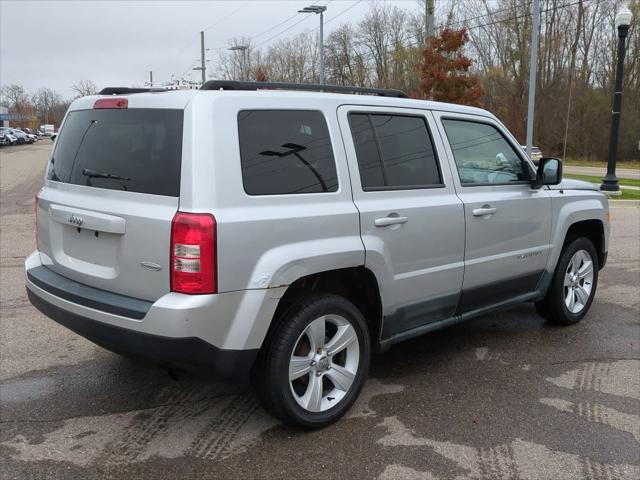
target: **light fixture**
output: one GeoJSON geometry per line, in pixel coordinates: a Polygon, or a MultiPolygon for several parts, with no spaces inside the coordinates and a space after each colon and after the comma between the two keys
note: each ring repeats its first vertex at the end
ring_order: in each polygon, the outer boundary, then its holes
{"type": "Polygon", "coordinates": [[[632,18],[632,11],[626,6],[617,12],[615,19],[615,23],[616,29],[622,27],[627,27],[630,25],[632,18]]]}
{"type": "Polygon", "coordinates": [[[300,13],[313,13],[318,14],[323,12],[326,11],[327,7],[325,6],[317,5],[313,5],[311,6],[307,6],[297,12],[300,13]]]}

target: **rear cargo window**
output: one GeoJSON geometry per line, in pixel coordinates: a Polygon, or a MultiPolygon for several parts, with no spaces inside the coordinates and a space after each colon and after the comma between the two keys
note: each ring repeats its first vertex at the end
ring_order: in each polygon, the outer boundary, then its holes
{"type": "Polygon", "coordinates": [[[47,176],[49,180],[92,187],[168,196],[179,196],[182,142],[183,111],[174,109],[99,109],[73,111],[68,114],[56,144],[47,176]]]}
{"type": "Polygon", "coordinates": [[[322,113],[315,111],[289,110],[252,110],[239,112],[238,119],[240,147],[243,182],[246,193],[253,195],[287,194],[332,192],[337,191],[338,185],[335,162],[327,125],[322,113]]]}

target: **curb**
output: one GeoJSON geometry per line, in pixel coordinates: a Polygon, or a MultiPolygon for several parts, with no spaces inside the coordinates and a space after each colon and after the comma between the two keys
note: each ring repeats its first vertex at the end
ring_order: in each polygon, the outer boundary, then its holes
{"type": "Polygon", "coordinates": [[[640,200],[620,200],[610,199],[609,202],[610,205],[616,207],[624,206],[629,207],[640,207],[640,200]]]}

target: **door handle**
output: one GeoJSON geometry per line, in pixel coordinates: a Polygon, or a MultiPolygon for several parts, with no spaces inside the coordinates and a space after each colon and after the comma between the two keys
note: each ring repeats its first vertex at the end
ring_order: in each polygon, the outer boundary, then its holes
{"type": "Polygon", "coordinates": [[[375,227],[385,227],[395,225],[403,224],[408,221],[408,217],[398,216],[388,216],[386,217],[378,218],[374,220],[375,227]]]}
{"type": "Polygon", "coordinates": [[[476,216],[484,216],[493,214],[497,212],[497,208],[493,207],[491,207],[488,205],[484,205],[483,207],[475,209],[473,209],[473,215],[476,216]]]}

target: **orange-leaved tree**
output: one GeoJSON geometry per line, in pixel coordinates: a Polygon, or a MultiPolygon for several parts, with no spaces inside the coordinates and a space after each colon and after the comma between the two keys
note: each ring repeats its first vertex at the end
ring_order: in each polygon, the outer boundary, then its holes
{"type": "Polygon", "coordinates": [[[480,99],[484,93],[479,78],[469,72],[472,61],[462,53],[463,48],[468,39],[467,29],[455,30],[446,27],[440,35],[431,37],[423,53],[423,61],[420,67],[421,76],[420,87],[420,96],[426,99],[475,106],[481,106],[480,99]]]}
{"type": "Polygon", "coordinates": [[[258,67],[258,68],[256,72],[256,81],[259,82],[266,82],[269,80],[265,71],[262,67],[258,67]]]}

